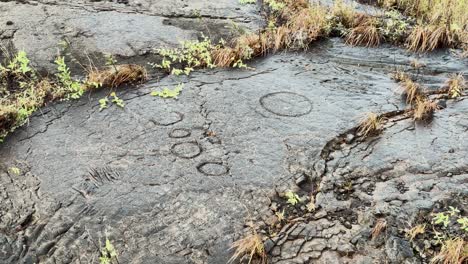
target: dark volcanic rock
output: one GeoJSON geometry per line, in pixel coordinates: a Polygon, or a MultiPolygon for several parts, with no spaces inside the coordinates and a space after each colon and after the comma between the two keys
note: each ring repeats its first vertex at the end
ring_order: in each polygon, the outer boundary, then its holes
{"type": "MultiPolygon", "coordinates": [[[[396,230],[403,228],[403,220],[411,220],[419,210],[432,208],[437,202],[457,194],[466,197],[468,180],[467,101],[447,101],[446,108],[436,112],[432,123],[423,125],[408,119],[394,121],[379,136],[362,141],[349,131],[368,112],[383,113],[406,108],[395,91],[397,86],[388,75],[398,67],[406,67],[415,56],[396,48],[367,49],[347,47],[341,41],[333,39],[319,43],[303,54],[278,54],[250,63],[253,70],[232,70],[220,69],[196,72],[187,78],[165,77],[133,89],[119,90],[118,94],[125,102],[125,108],[111,107],[100,112],[98,100],[107,95],[108,90],[89,94],[79,100],[51,105],[35,114],[27,125],[11,134],[0,147],[0,263],[85,263],[97,261],[102,243],[107,236],[118,250],[120,263],[224,263],[231,257],[230,246],[243,233],[245,218],[272,217],[270,193],[286,189],[317,190],[315,219],[285,225],[281,238],[273,238],[268,244],[273,263],[367,263],[387,261],[391,263],[418,263],[407,242],[396,230]],[[179,99],[164,99],[150,96],[150,92],[165,86],[173,87],[182,81],[185,85],[179,99]],[[370,231],[377,218],[385,218],[388,224],[384,236],[372,241],[370,231]],[[324,147],[344,133],[344,139],[325,152],[324,147]],[[12,167],[20,168],[20,176],[11,171],[12,167]]],[[[134,58],[155,47],[176,45],[179,40],[197,38],[207,27],[216,39],[230,34],[225,27],[231,20],[252,31],[261,24],[255,5],[241,6],[235,1],[70,1],[1,2],[0,39],[12,42],[16,48],[25,49],[40,66],[50,67],[59,41],[66,39],[71,43],[70,52],[108,53],[134,58]]],[[[419,57],[427,66],[416,77],[430,88],[439,87],[450,73],[466,70],[467,64],[446,53],[419,57]]]]}
{"type": "Polygon", "coordinates": [[[110,54],[146,64],[148,61],[143,60],[153,48],[170,47],[177,47],[180,41],[198,39],[202,34],[216,41],[222,38],[229,39],[233,36],[239,34],[238,30],[256,31],[262,24],[256,5],[241,5],[236,1],[207,1],[201,0],[191,1],[175,0],[151,1],[77,1],[73,0],[63,1],[42,0],[21,2],[13,1],[0,4],[0,42],[6,43],[11,42],[15,48],[25,50],[37,67],[51,69],[54,58],[62,47],[58,44],[66,41],[71,45],[64,50],[74,55],[84,65],[88,64],[87,56],[100,58],[104,54],[110,54]]]}

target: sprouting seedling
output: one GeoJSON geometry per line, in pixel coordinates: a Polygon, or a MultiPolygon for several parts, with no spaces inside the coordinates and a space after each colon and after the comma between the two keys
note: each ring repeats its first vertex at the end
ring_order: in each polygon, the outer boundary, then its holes
{"type": "Polygon", "coordinates": [[[25,51],[19,51],[13,59],[6,66],[6,68],[2,66],[0,67],[2,70],[12,72],[16,74],[20,74],[24,75],[31,72],[32,70],[33,69],[29,66],[30,60],[29,60],[25,51]]]}
{"type": "Polygon", "coordinates": [[[286,199],[287,197],[287,202],[292,205],[294,206],[295,205],[301,201],[298,195],[292,191],[287,191],[285,194],[286,199]]]}
{"type": "Polygon", "coordinates": [[[177,98],[177,97],[180,93],[182,90],[184,85],[183,83],[179,83],[174,89],[170,89],[166,87],[164,87],[162,91],[155,91],[151,92],[151,95],[154,96],[158,96],[164,98],[177,98]]]}
{"type": "Polygon", "coordinates": [[[109,107],[108,105],[109,101],[108,97],[107,97],[100,99],[99,102],[100,107],[99,110],[100,111],[109,107]]]}
{"type": "Polygon", "coordinates": [[[461,218],[457,219],[457,223],[459,223],[461,225],[460,228],[461,229],[465,231],[466,232],[468,232],[468,217],[459,217],[461,218]]]}
{"type": "Polygon", "coordinates": [[[449,216],[454,216],[460,213],[460,210],[458,208],[451,206],[449,206],[449,211],[447,212],[451,215],[449,216]]]}
{"type": "Polygon", "coordinates": [[[100,264],[111,264],[113,260],[117,260],[118,256],[114,246],[112,244],[108,238],[106,238],[105,245],[105,247],[101,249],[101,255],[99,258],[99,260],[100,264]]]}
{"type": "Polygon", "coordinates": [[[125,104],[123,100],[118,97],[115,92],[112,92],[110,95],[111,98],[112,96],[112,103],[113,103],[122,108],[124,108],[125,104]]]}
{"type": "Polygon", "coordinates": [[[112,66],[114,69],[116,73],[117,71],[117,66],[116,68],[117,61],[112,54],[106,54],[105,56],[106,62],[104,63],[108,66],[112,66]]]}
{"type": "Polygon", "coordinates": [[[16,175],[20,175],[21,171],[19,168],[15,167],[11,167],[9,170],[12,174],[16,175]]]}
{"type": "Polygon", "coordinates": [[[285,218],[285,214],[284,210],[281,212],[276,212],[275,214],[277,217],[279,222],[283,221],[285,218]]]}
{"type": "Polygon", "coordinates": [[[74,81],[71,77],[71,73],[68,67],[65,62],[65,58],[61,56],[60,56],[56,58],[55,63],[57,66],[58,73],[56,75],[60,82],[64,87],[67,93],[67,99],[71,98],[72,99],[76,99],[80,98],[83,94],[84,93],[84,89],[79,81],[74,81]]]}
{"type": "Polygon", "coordinates": [[[445,227],[447,227],[448,226],[450,222],[450,216],[442,212],[439,213],[435,214],[433,219],[433,223],[436,225],[441,225],[441,224],[445,227]]]}

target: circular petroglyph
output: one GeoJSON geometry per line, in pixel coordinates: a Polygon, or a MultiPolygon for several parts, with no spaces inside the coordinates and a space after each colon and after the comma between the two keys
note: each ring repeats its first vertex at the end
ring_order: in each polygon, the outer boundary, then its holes
{"type": "Polygon", "coordinates": [[[222,162],[203,162],[197,166],[197,170],[202,173],[208,176],[219,176],[227,174],[229,170],[222,162]]]}
{"type": "Polygon", "coordinates": [[[277,92],[273,93],[270,93],[263,96],[259,100],[262,107],[266,110],[274,114],[279,116],[290,117],[297,117],[305,115],[312,111],[312,104],[310,100],[306,97],[302,95],[296,93],[290,92],[277,92]]]}
{"type": "Polygon", "coordinates": [[[188,129],[180,128],[176,128],[178,129],[174,129],[169,133],[169,137],[174,138],[182,138],[189,137],[191,135],[191,131],[188,129]]]}
{"type": "Polygon", "coordinates": [[[182,158],[188,159],[193,158],[197,156],[203,151],[197,142],[181,142],[183,143],[178,143],[174,144],[171,148],[171,152],[176,156],[182,158]]]}
{"type": "Polygon", "coordinates": [[[184,116],[182,113],[176,112],[170,112],[166,114],[162,113],[161,113],[155,117],[152,118],[151,121],[160,126],[169,126],[177,123],[183,120],[184,116]]]}

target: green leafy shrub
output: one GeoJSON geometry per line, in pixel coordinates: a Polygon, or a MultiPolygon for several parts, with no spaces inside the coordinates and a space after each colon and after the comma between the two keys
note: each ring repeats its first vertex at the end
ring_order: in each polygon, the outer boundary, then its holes
{"type": "Polygon", "coordinates": [[[214,68],[213,60],[211,55],[212,51],[215,47],[208,38],[205,37],[203,41],[183,41],[181,44],[181,48],[173,49],[157,49],[156,52],[163,57],[163,58],[160,64],[150,64],[155,68],[159,68],[165,70],[169,73],[177,75],[184,73],[184,74],[188,75],[196,68],[206,67],[209,68],[214,68]]]}

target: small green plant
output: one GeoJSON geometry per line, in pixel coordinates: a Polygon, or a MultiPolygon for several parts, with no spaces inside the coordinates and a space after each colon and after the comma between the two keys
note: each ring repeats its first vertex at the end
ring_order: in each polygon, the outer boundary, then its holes
{"type": "Polygon", "coordinates": [[[180,83],[173,89],[172,90],[166,87],[164,87],[162,91],[155,91],[151,92],[151,95],[154,96],[158,96],[164,98],[177,98],[180,93],[182,90],[184,85],[181,83],[180,83]]]}
{"type": "Polygon", "coordinates": [[[118,256],[114,246],[112,244],[108,238],[106,238],[105,244],[104,248],[101,249],[101,255],[99,258],[99,263],[102,264],[109,264],[113,263],[114,259],[118,264],[118,256]]]}
{"type": "Polygon", "coordinates": [[[250,4],[256,4],[256,0],[239,0],[239,3],[243,5],[250,4]]]}
{"type": "Polygon", "coordinates": [[[463,231],[468,232],[468,217],[459,217],[461,218],[457,219],[457,223],[460,224],[460,229],[465,230],[463,231]]]}
{"type": "Polygon", "coordinates": [[[10,62],[7,66],[7,69],[12,72],[18,74],[23,74],[23,75],[31,72],[32,70],[29,66],[30,60],[29,60],[25,51],[19,51],[14,58],[10,62]]]}
{"type": "Polygon", "coordinates": [[[84,89],[80,82],[76,81],[75,81],[71,78],[71,74],[69,69],[65,62],[65,61],[64,57],[60,56],[55,60],[56,65],[58,66],[57,68],[58,72],[56,75],[59,81],[64,87],[66,95],[65,99],[78,99],[83,95],[84,91],[84,89]]]}
{"type": "Polygon", "coordinates": [[[10,169],[9,167],[9,171],[13,174],[16,175],[20,175],[21,171],[19,168],[15,167],[11,167],[10,169]]]}
{"type": "Polygon", "coordinates": [[[285,9],[286,4],[284,3],[279,2],[275,0],[266,0],[265,2],[267,3],[270,8],[274,11],[281,11],[284,7],[285,9]]]}
{"type": "Polygon", "coordinates": [[[460,212],[461,211],[457,208],[452,206],[449,206],[449,210],[447,212],[451,217],[459,214],[460,212]]]}
{"type": "Polygon", "coordinates": [[[116,68],[117,61],[112,54],[106,54],[105,56],[106,62],[104,63],[108,66],[112,66],[117,73],[117,66],[116,68]]]}
{"type": "Polygon", "coordinates": [[[99,100],[99,104],[100,106],[99,111],[101,111],[109,107],[108,102],[109,104],[109,100],[108,97],[104,97],[106,98],[103,98],[99,100]]]}
{"type": "Polygon", "coordinates": [[[433,224],[438,225],[444,225],[442,226],[447,227],[449,225],[450,221],[450,217],[449,215],[442,212],[436,214],[434,214],[433,223],[433,224]]]}
{"type": "Polygon", "coordinates": [[[285,214],[284,210],[280,212],[276,212],[275,215],[277,216],[278,222],[280,222],[284,220],[285,218],[285,214]]]}
{"type": "Polygon", "coordinates": [[[294,206],[295,205],[301,201],[299,196],[295,193],[292,191],[287,191],[285,194],[286,199],[287,197],[287,202],[292,205],[294,206]]]}
{"type": "Polygon", "coordinates": [[[111,96],[112,98],[111,102],[122,108],[124,108],[125,104],[123,100],[118,97],[115,92],[113,92],[110,94],[110,98],[111,96]]]}
{"type": "Polygon", "coordinates": [[[404,19],[403,15],[399,12],[395,10],[385,12],[385,19],[384,19],[380,29],[385,37],[392,42],[402,42],[407,35],[409,25],[404,19]]]}
{"type": "Polygon", "coordinates": [[[150,63],[153,68],[159,68],[176,75],[184,74],[188,75],[196,68],[204,67],[213,68],[215,67],[211,53],[215,47],[208,38],[205,37],[203,41],[183,41],[181,44],[181,48],[173,49],[159,49],[155,51],[163,57],[160,64],[150,63]],[[179,67],[174,67],[175,65],[179,67]]]}

